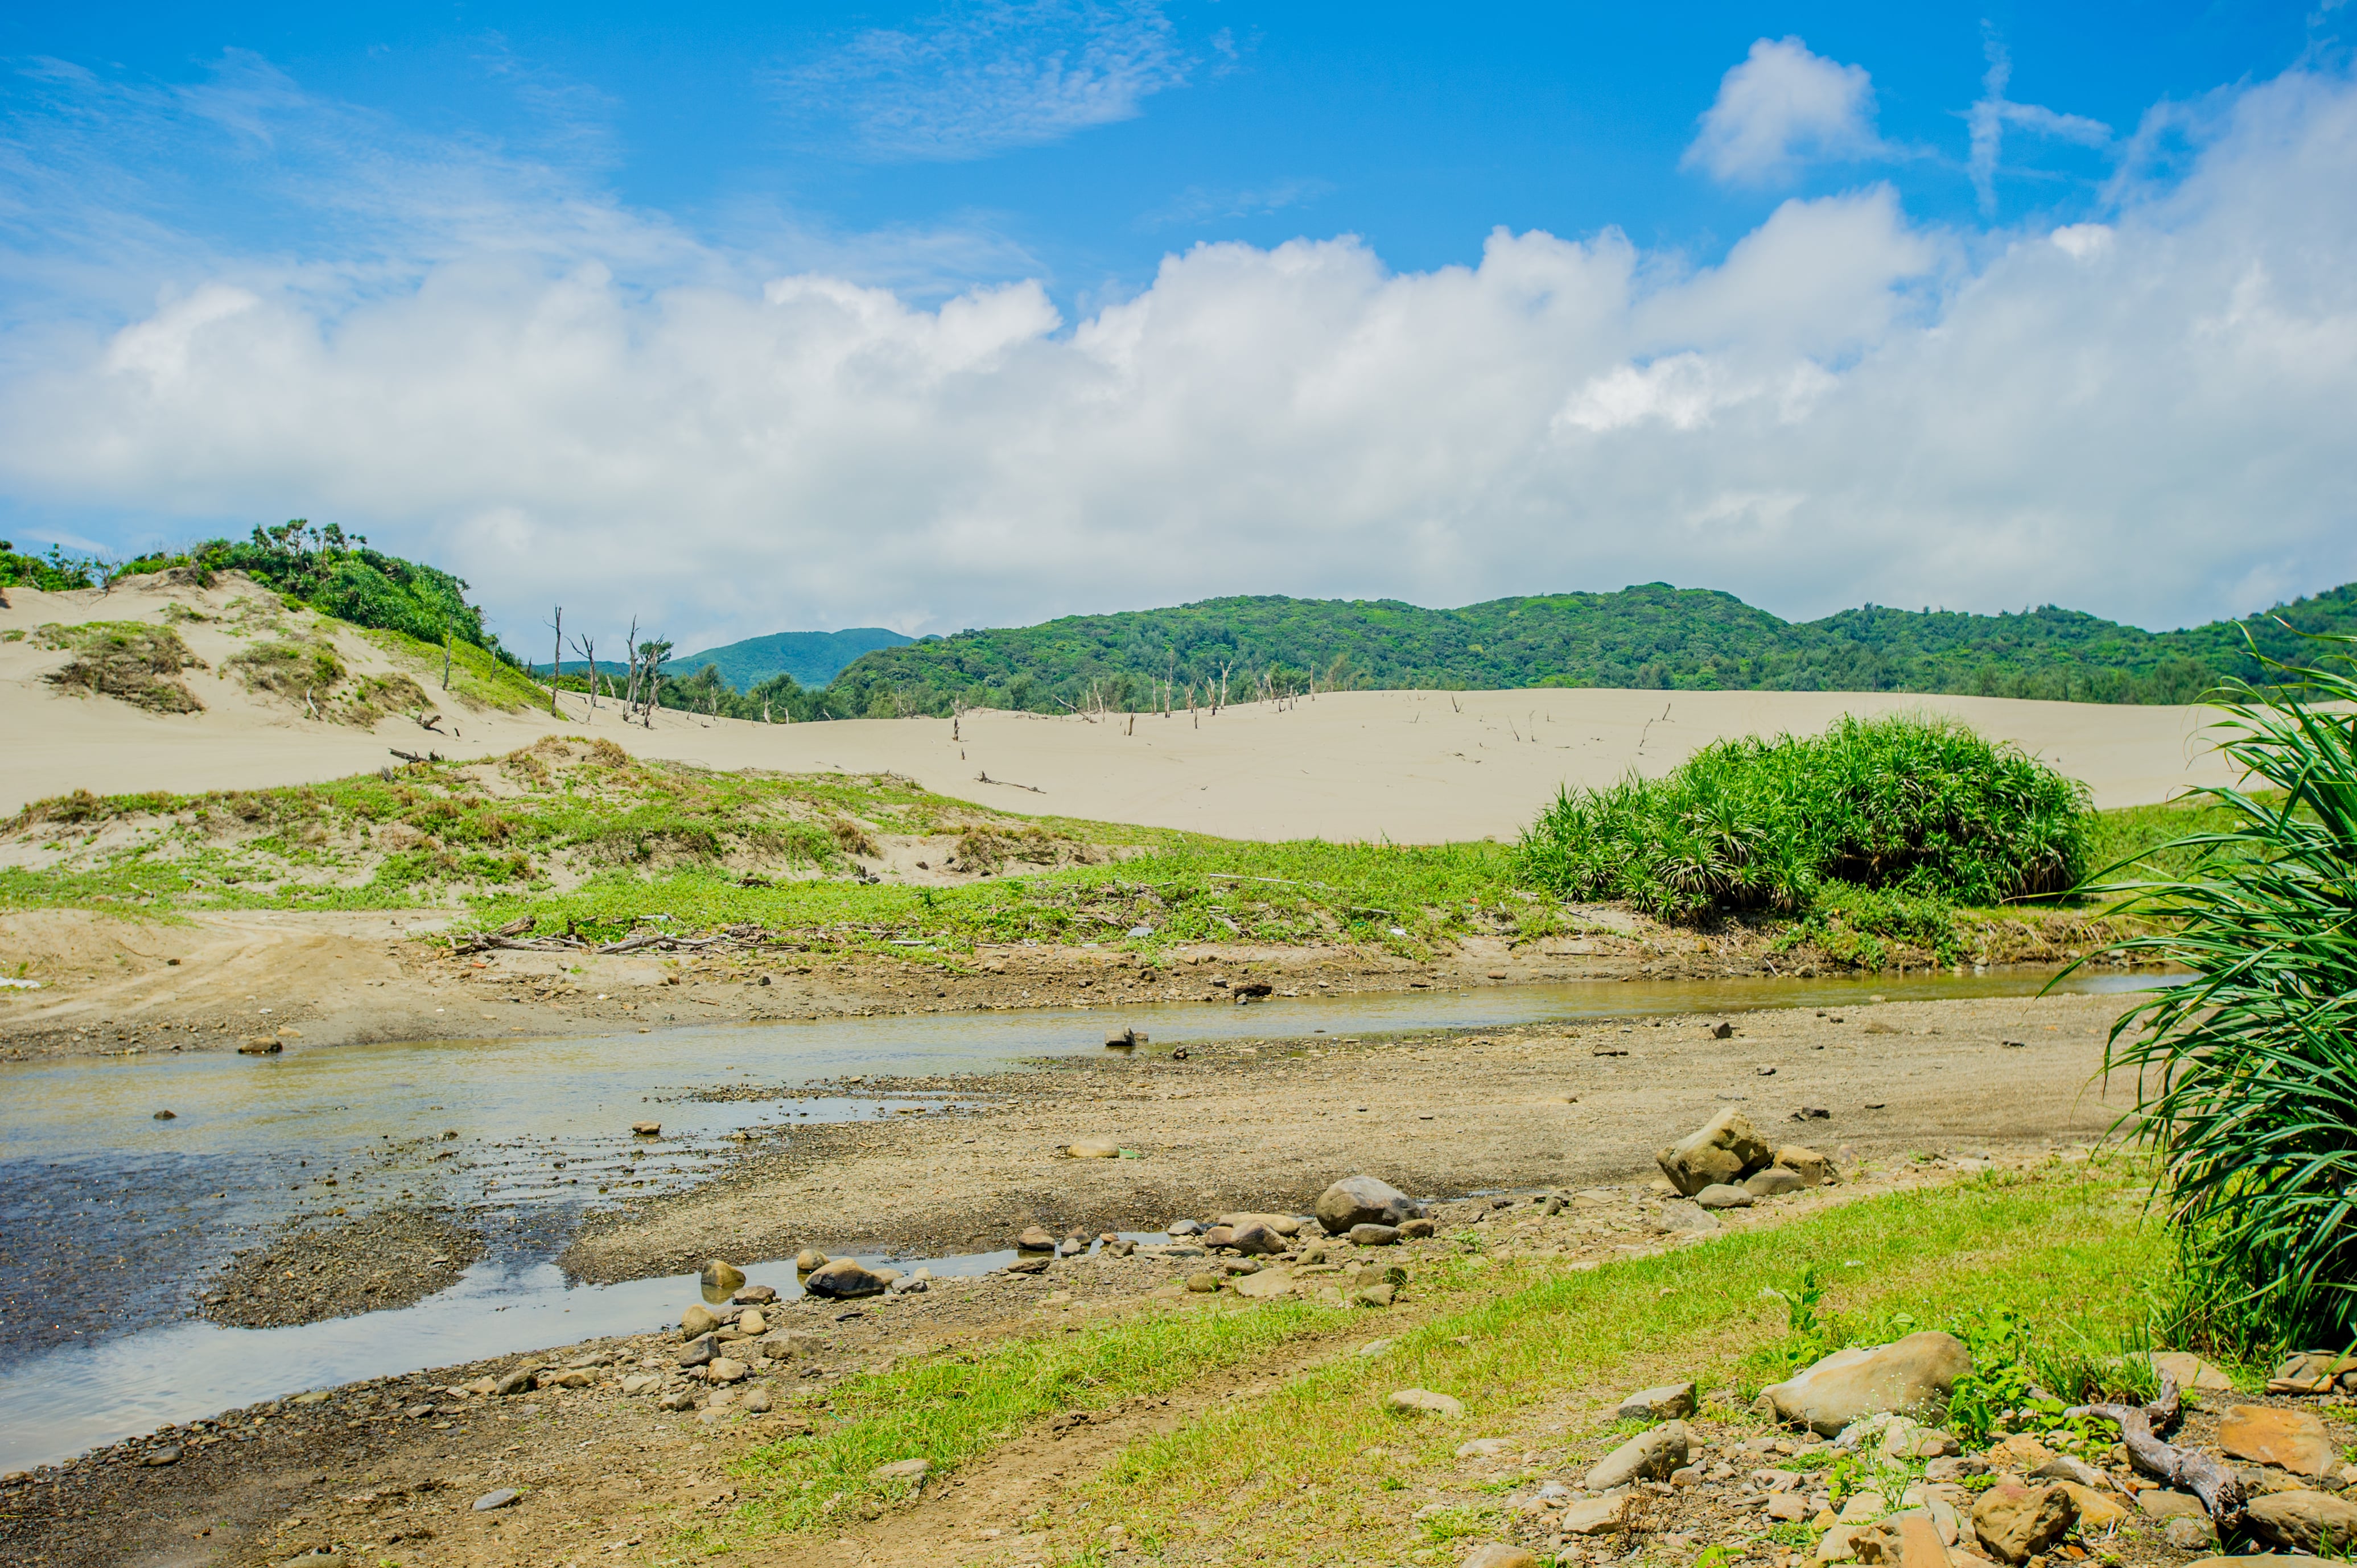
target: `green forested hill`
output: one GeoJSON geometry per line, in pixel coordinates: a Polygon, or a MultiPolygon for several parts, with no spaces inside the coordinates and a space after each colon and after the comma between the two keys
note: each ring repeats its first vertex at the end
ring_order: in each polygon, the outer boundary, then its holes
{"type": "Polygon", "coordinates": [[[2187,702],[2223,675],[2259,676],[2243,639],[2245,627],[2269,656],[2300,663],[2313,651],[2275,618],[2304,631],[2357,632],[2357,584],[2236,620],[2159,634],[2056,607],[1995,616],[1866,607],[1808,623],[1789,623],[1724,593],[1651,584],[1610,593],[1508,598],[1451,609],[1428,609],[1395,601],[1299,600],[1273,596],[1214,599],[1168,609],[1066,618],[1032,627],[971,631],[870,653],[848,666],[826,691],[803,696],[810,716],[947,712],[953,703],[1050,710],[1099,703],[1116,709],[1154,705],[1165,682],[1202,693],[1225,679],[1230,695],[1242,700],[1268,683],[1279,690],[1415,687],[1480,689],[1547,685],[1642,688],[1920,691],[2119,703],[2187,702]]]}
{"type": "Polygon", "coordinates": [[[689,677],[707,664],[716,666],[722,680],[739,692],[747,691],[783,671],[803,686],[824,686],[858,657],[872,650],[906,645],[914,639],[884,628],[855,628],[834,632],[817,631],[784,632],[749,639],[670,659],[662,668],[667,676],[689,677]]]}

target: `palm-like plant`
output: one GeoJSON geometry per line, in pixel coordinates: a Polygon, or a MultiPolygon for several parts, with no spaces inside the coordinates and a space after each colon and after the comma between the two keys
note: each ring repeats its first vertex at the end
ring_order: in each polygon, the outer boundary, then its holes
{"type": "Polygon", "coordinates": [[[2132,895],[2128,906],[2162,918],[2158,929],[2111,950],[2189,969],[2192,977],[2133,1007],[2112,1028],[2104,1067],[2136,1072],[2136,1131],[2161,1157],[2159,1182],[2186,1248],[2189,1326],[2245,1350],[2357,1337],[2357,639],[2339,638],[2345,650],[2309,670],[2276,669],[2290,684],[2262,689],[2239,682],[2220,692],[2222,747],[2244,776],[2241,786],[2201,791],[2231,814],[2230,826],[2179,838],[2161,849],[2191,852],[2190,868],[2164,879],[2108,881],[2097,890],[2132,895]]]}

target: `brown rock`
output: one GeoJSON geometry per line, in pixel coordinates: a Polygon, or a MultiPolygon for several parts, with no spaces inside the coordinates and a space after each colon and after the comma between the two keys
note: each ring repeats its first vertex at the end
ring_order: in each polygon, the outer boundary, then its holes
{"type": "Polygon", "coordinates": [[[2164,1488],[2139,1490],[2135,1498],[2136,1509],[2147,1519],[2161,1520],[2175,1518],[2207,1518],[2207,1508],[2197,1496],[2164,1488]]]}
{"type": "Polygon", "coordinates": [[[1695,1441],[1695,1434],[1682,1421],[1670,1421],[1636,1435],[1611,1452],[1588,1471],[1583,1485],[1590,1492],[1606,1492],[1637,1481],[1662,1479],[1686,1463],[1695,1441]]]}
{"type": "Polygon", "coordinates": [[[2181,1391],[2232,1392],[2234,1387],[2232,1379],[2219,1368],[2195,1354],[2189,1352],[2160,1351],[2151,1354],[2151,1363],[2157,1375],[2169,1376],[2181,1391]]]}
{"type": "Polygon", "coordinates": [[[1769,1163],[1771,1151],[1742,1112],[1730,1107],[1721,1111],[1700,1128],[1656,1155],[1663,1176],[1681,1195],[1691,1197],[1712,1186],[1739,1183],[1749,1172],[1769,1163]]]}
{"type": "Polygon", "coordinates": [[[2315,1415],[2301,1410],[2239,1406],[2230,1409],[2218,1432],[2219,1445],[2227,1456],[2274,1466],[2299,1476],[2314,1478],[2331,1475],[2341,1462],[2340,1447],[2315,1415]]]}
{"type": "Polygon", "coordinates": [[[2115,1497],[2078,1482],[2061,1481],[2057,1483],[2068,1492],[2077,1507],[2079,1529],[2087,1531],[2106,1531],[2131,1518],[2129,1509],[2115,1497]]]}
{"type": "Polygon", "coordinates": [[[834,1260],[813,1273],[804,1281],[805,1289],[813,1296],[841,1299],[883,1294],[889,1283],[851,1258],[834,1260]]]}
{"type": "Polygon", "coordinates": [[[2357,1541],[2357,1506],[2331,1494],[2316,1491],[2288,1491],[2255,1498],[2248,1505],[2246,1516],[2252,1534],[2267,1543],[2300,1552],[2346,1554],[2357,1541]]]}
{"type": "Polygon", "coordinates": [[[1851,1550],[1858,1562],[1870,1564],[1889,1564],[1895,1568],[1948,1568],[1948,1552],[1936,1522],[1927,1510],[1912,1509],[1892,1516],[1869,1528],[1852,1532],[1851,1550]]]}
{"type": "Polygon", "coordinates": [[[1329,1186],[1319,1197],[1314,1208],[1317,1219],[1329,1235],[1340,1235],[1363,1223],[1396,1228],[1404,1220],[1420,1216],[1420,1206],[1403,1192],[1378,1178],[1362,1175],[1344,1178],[1329,1186]]]}
{"type": "Polygon", "coordinates": [[[1022,1251],[1054,1252],[1057,1240],[1042,1228],[1035,1224],[1025,1229],[1016,1240],[1016,1247],[1022,1251]]]}
{"type": "Polygon", "coordinates": [[[1627,1530],[1636,1507],[1631,1496],[1625,1491],[1570,1503],[1558,1516],[1555,1526],[1566,1535],[1592,1536],[1621,1532],[1627,1530]]]}
{"type": "Polygon", "coordinates": [[[1835,1436],[1857,1419],[1887,1412],[1908,1413],[1932,1412],[1943,1406],[1956,1380],[1972,1369],[1971,1355],[1961,1340],[1940,1331],[1923,1331],[1872,1349],[1847,1349],[1830,1355],[1795,1377],[1762,1391],[1762,1397],[1770,1402],[1780,1422],[1803,1423],[1824,1436],[1835,1436]]]}
{"type": "Polygon", "coordinates": [[[1265,1223],[1254,1222],[1234,1231],[1230,1245],[1247,1254],[1272,1255],[1285,1251],[1287,1244],[1286,1239],[1265,1223]]]}
{"type": "Polygon", "coordinates": [[[2007,1563],[2020,1563],[2058,1545],[2077,1521],[2077,1505],[2066,1489],[2060,1485],[2036,1488],[2001,1483],[1984,1493],[1973,1508],[1971,1519],[1975,1538],[1992,1557],[2007,1563]]]}
{"type": "Polygon", "coordinates": [[[1540,1559],[1528,1549],[1508,1543],[1491,1542],[1475,1547],[1462,1561],[1462,1568],[1539,1568],[1540,1559]]]}
{"type": "Polygon", "coordinates": [[[688,1338],[693,1339],[712,1333],[721,1326],[722,1319],[704,1305],[697,1304],[689,1305],[683,1314],[681,1321],[682,1330],[688,1338]]]}
{"type": "Polygon", "coordinates": [[[1775,1151],[1774,1163],[1779,1167],[1792,1171],[1807,1186],[1824,1185],[1833,1180],[1836,1173],[1830,1158],[1806,1146],[1786,1145],[1775,1151]]]}
{"type": "Polygon", "coordinates": [[[724,1298],[743,1287],[747,1278],[738,1267],[723,1260],[713,1258],[705,1264],[700,1274],[700,1287],[706,1292],[724,1298]]]}

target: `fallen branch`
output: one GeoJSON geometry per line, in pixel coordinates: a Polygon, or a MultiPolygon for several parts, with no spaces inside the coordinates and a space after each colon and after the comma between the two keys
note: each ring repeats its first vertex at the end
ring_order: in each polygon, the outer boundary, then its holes
{"type": "Polygon", "coordinates": [[[396,748],[389,748],[390,753],[404,761],[415,764],[438,763],[442,761],[437,753],[429,752],[423,757],[396,748]]]}
{"type": "Polygon", "coordinates": [[[2234,1473],[2209,1455],[2164,1442],[2155,1434],[2174,1431],[2182,1414],[2179,1392],[2171,1378],[2162,1376],[2160,1398],[2149,1405],[2093,1404],[2072,1408],[2066,1415],[2095,1415],[2115,1422],[2136,1467],[2174,1488],[2191,1491],[2204,1502],[2222,1539],[2240,1524],[2245,1499],[2242,1484],[2234,1473]]]}
{"type": "Polygon", "coordinates": [[[988,778],[986,770],[978,772],[977,779],[979,782],[1023,789],[1035,793],[1046,793],[1043,789],[1006,780],[994,780],[988,778]]]}

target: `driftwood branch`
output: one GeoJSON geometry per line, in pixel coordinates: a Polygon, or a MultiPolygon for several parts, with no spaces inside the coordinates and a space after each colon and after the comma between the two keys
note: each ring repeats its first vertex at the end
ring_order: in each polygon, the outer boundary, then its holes
{"type": "Polygon", "coordinates": [[[2075,1407],[2065,1413],[2072,1415],[2095,1415],[2115,1423],[2136,1468],[2176,1489],[2190,1491],[2202,1499],[2222,1538],[2240,1523],[2245,1501],[2243,1487],[2234,1473],[2218,1461],[2191,1449],[2169,1444],[2155,1434],[2173,1432],[2181,1416],[2181,1398],[2173,1380],[2163,1375],[2160,1398],[2149,1405],[2095,1404],[2075,1407]]]}
{"type": "Polygon", "coordinates": [[[420,764],[431,762],[438,764],[442,760],[437,753],[430,752],[423,756],[404,751],[398,748],[388,748],[391,754],[406,762],[420,764]]]}

